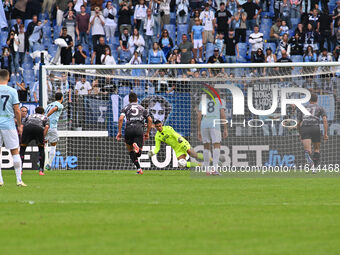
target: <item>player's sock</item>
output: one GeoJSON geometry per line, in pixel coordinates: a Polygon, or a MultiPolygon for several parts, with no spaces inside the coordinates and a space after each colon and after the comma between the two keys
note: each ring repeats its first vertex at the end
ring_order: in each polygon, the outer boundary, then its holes
{"type": "Polygon", "coordinates": [[[21,163],[21,159],[19,155],[20,154],[15,154],[17,155],[13,155],[13,162],[16,176],[17,180],[17,182],[21,182],[22,181],[21,178],[21,171],[22,167],[21,163]]]}
{"type": "Polygon", "coordinates": [[[315,167],[316,166],[318,166],[320,162],[320,152],[314,152],[313,156],[312,160],[313,159],[315,167]]]}
{"type": "Polygon", "coordinates": [[[220,154],[220,148],[214,148],[213,151],[213,163],[214,167],[217,167],[219,162],[220,154]]]}
{"type": "Polygon", "coordinates": [[[187,163],[187,168],[196,167],[196,166],[200,166],[200,164],[195,162],[191,162],[189,160],[187,163]]]}
{"type": "Polygon", "coordinates": [[[42,146],[38,146],[39,148],[39,157],[40,167],[40,171],[42,171],[43,173],[44,169],[45,156],[44,147],[42,146]]]}
{"type": "Polygon", "coordinates": [[[55,156],[56,150],[56,146],[51,146],[49,156],[48,164],[51,166],[52,166],[52,163],[55,156]]]}
{"type": "Polygon", "coordinates": [[[209,166],[210,158],[210,151],[208,149],[204,149],[203,154],[204,162],[204,166],[207,166],[205,167],[209,166]]]}
{"type": "Polygon", "coordinates": [[[305,151],[305,158],[308,164],[313,165],[314,163],[309,152],[306,150],[305,151]]]}
{"type": "Polygon", "coordinates": [[[137,169],[140,169],[141,168],[137,158],[137,153],[136,155],[135,151],[132,151],[128,154],[130,154],[130,158],[132,162],[133,162],[137,169]]]}

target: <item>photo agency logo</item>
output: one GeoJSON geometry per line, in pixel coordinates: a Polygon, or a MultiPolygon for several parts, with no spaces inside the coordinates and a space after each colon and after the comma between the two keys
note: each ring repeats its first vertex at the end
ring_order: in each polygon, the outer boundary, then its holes
{"type": "Polygon", "coordinates": [[[242,89],[235,85],[231,84],[218,84],[212,86],[205,84],[205,88],[201,88],[205,92],[201,97],[201,112],[203,116],[210,116],[209,105],[212,99],[216,106],[216,102],[215,95],[221,105],[222,104],[221,94],[216,91],[231,92],[232,104],[231,118],[226,119],[218,118],[211,118],[214,127],[227,124],[231,127],[238,126],[257,128],[262,126],[267,123],[271,124],[273,127],[278,121],[284,127],[295,127],[299,124],[297,120],[289,117],[287,113],[287,108],[291,107],[295,111],[299,110],[303,114],[308,116],[312,114],[305,108],[304,104],[308,103],[311,97],[311,93],[308,89],[296,87],[279,87],[276,85],[271,85],[267,84],[263,85],[260,84],[249,87],[243,93],[242,89]],[[246,104],[249,112],[253,114],[254,118],[252,119],[247,118],[247,120],[238,118],[236,122],[232,117],[239,116],[245,116],[246,109],[245,108],[246,104]],[[266,87],[266,96],[263,96],[265,93],[259,88],[266,87]],[[266,105],[259,103],[261,101],[267,101],[266,105]],[[208,94],[211,99],[206,98],[208,94]]]}

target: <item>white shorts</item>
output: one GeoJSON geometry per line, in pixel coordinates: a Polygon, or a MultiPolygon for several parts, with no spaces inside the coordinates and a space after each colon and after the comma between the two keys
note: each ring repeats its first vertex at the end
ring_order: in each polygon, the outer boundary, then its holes
{"type": "Polygon", "coordinates": [[[203,40],[201,39],[197,39],[195,40],[194,38],[194,41],[193,48],[196,49],[203,47],[203,40]]]}
{"type": "Polygon", "coordinates": [[[0,130],[0,147],[4,146],[2,145],[4,144],[6,149],[11,150],[19,148],[19,140],[18,133],[16,129],[13,129],[9,130],[0,130]]]}
{"type": "Polygon", "coordinates": [[[49,129],[47,135],[46,134],[45,140],[46,140],[51,143],[55,143],[59,141],[59,138],[57,129],[49,129]]]}
{"type": "Polygon", "coordinates": [[[213,143],[213,144],[217,143],[221,143],[221,131],[220,129],[212,128],[204,128],[200,130],[202,131],[201,132],[203,144],[209,143],[213,143]]]}

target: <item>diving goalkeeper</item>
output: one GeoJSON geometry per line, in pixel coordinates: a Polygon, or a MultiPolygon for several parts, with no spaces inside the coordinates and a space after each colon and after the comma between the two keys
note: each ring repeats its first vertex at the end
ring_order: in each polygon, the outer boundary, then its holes
{"type": "Polygon", "coordinates": [[[187,154],[196,159],[203,160],[203,154],[195,152],[191,147],[188,141],[179,134],[170,126],[163,126],[161,121],[157,120],[154,123],[157,130],[155,137],[156,142],[154,151],[149,151],[148,155],[151,157],[159,152],[160,148],[161,142],[164,142],[173,148],[176,154],[178,160],[178,164],[180,168],[200,166],[200,163],[188,162],[187,163],[186,158],[187,154]]]}

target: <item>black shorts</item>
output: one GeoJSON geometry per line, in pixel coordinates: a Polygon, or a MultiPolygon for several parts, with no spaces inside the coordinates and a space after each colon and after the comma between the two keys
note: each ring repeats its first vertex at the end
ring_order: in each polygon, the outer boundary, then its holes
{"type": "Polygon", "coordinates": [[[37,145],[43,145],[44,143],[44,130],[42,127],[32,126],[34,125],[30,125],[28,126],[24,126],[23,131],[23,132],[20,143],[23,144],[27,145],[33,140],[35,140],[37,145]]]}
{"type": "Polygon", "coordinates": [[[318,126],[303,126],[300,128],[300,132],[301,138],[302,140],[309,139],[311,139],[313,143],[317,143],[321,142],[321,134],[320,127],[318,126]]]}
{"type": "Polygon", "coordinates": [[[130,127],[125,129],[125,143],[129,145],[131,145],[134,143],[135,143],[141,148],[142,148],[144,140],[144,135],[143,128],[134,127],[130,127]]]}

